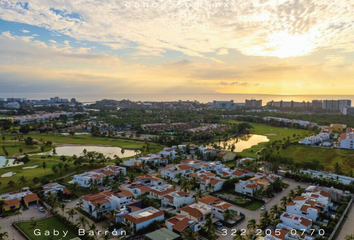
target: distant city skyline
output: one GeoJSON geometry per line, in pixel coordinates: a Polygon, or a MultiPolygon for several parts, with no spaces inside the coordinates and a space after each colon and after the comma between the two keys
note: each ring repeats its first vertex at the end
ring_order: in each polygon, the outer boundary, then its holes
{"type": "MultiPolygon", "coordinates": [[[[307,1],[303,0],[256,0],[248,1],[238,0],[220,1],[229,3],[227,8],[206,8],[210,0],[184,1],[190,3],[201,3],[202,7],[176,7],[176,0],[159,0],[159,4],[165,3],[170,7],[146,8],[125,7],[126,1],[77,1],[53,1],[43,0],[31,1],[5,0],[0,2],[0,93],[38,93],[49,92],[59,96],[61,92],[68,93],[97,94],[103,96],[113,94],[123,95],[134,94],[219,94],[223,93],[308,95],[319,94],[347,95],[353,93],[354,65],[354,2],[349,0],[324,1],[320,0],[307,1]]],[[[147,0],[142,2],[154,3],[156,1],[147,0]]]]}

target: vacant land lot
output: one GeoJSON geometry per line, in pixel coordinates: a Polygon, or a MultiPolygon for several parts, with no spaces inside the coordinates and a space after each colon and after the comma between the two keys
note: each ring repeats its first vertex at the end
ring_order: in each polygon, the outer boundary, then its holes
{"type": "Polygon", "coordinates": [[[34,230],[31,226],[31,222],[22,222],[17,224],[17,225],[29,238],[33,240],[40,239],[52,239],[57,240],[61,239],[63,240],[68,239],[72,239],[78,236],[76,232],[72,231],[65,225],[56,218],[54,217],[50,217],[52,218],[49,218],[37,221],[38,225],[37,224],[36,229],[40,229],[42,231],[40,231],[42,235],[38,236],[34,235],[34,230]],[[48,237],[44,236],[44,231],[45,231],[48,230],[53,238],[48,237]],[[60,232],[58,236],[53,236],[53,231],[54,229],[60,232]],[[63,235],[63,231],[68,231],[68,234],[64,237],[63,235]]]}

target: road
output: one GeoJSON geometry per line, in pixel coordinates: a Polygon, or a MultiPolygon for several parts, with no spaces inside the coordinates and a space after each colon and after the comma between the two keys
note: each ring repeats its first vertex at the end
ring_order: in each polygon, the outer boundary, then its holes
{"type": "Polygon", "coordinates": [[[46,216],[49,216],[49,213],[44,213],[39,211],[38,208],[32,208],[25,211],[22,211],[22,215],[16,216],[11,216],[4,218],[2,218],[0,222],[1,232],[8,232],[8,239],[21,240],[26,240],[12,225],[13,222],[20,220],[24,220],[29,221],[32,216],[36,219],[42,218],[46,216]]]}
{"type": "MultiPolygon", "coordinates": [[[[269,210],[272,206],[276,204],[280,205],[280,200],[281,198],[289,193],[291,189],[294,189],[299,185],[304,188],[308,187],[310,185],[307,183],[300,183],[290,179],[283,179],[283,182],[288,183],[289,187],[275,196],[275,197],[265,203],[266,209],[269,210]]],[[[246,229],[247,231],[247,224],[249,220],[253,218],[257,220],[257,223],[260,217],[261,210],[260,209],[255,211],[248,210],[244,208],[233,205],[232,209],[236,210],[239,214],[241,211],[244,215],[245,213],[245,219],[234,228],[237,229],[246,229]]],[[[227,229],[227,236],[222,236],[217,239],[219,240],[230,240],[234,237],[231,234],[231,229],[224,227],[220,228],[223,229],[227,229]]]]}
{"type": "Polygon", "coordinates": [[[348,235],[354,234],[353,224],[354,220],[354,213],[353,206],[351,206],[350,210],[349,210],[347,218],[344,221],[344,223],[340,231],[340,233],[336,239],[338,240],[342,240],[346,238],[344,237],[348,235]]]}

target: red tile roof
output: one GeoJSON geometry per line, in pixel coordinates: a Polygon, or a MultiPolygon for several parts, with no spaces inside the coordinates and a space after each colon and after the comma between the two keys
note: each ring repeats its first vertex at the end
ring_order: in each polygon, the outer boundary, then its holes
{"type": "Polygon", "coordinates": [[[24,197],[24,201],[28,203],[31,202],[39,200],[39,196],[38,198],[37,194],[33,193],[31,194],[29,194],[24,197]]]}
{"type": "Polygon", "coordinates": [[[10,207],[20,205],[20,201],[17,199],[12,199],[10,200],[6,200],[5,203],[4,208],[6,207],[10,207]]]}

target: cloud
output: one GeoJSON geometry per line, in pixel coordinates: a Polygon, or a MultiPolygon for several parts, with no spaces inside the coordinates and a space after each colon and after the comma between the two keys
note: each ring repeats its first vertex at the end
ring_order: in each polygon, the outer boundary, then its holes
{"type": "Polygon", "coordinates": [[[124,1],[101,0],[99,4],[95,0],[83,1],[78,0],[66,1],[54,1],[40,0],[28,2],[27,6],[18,4],[18,0],[5,0],[0,2],[0,15],[3,20],[18,22],[47,28],[52,31],[54,35],[68,35],[80,41],[91,41],[105,44],[109,43],[112,48],[121,48],[117,44],[123,41],[136,43],[141,48],[134,54],[142,56],[162,56],[167,50],[178,51],[190,56],[217,61],[217,59],[209,57],[207,53],[227,54],[228,49],[233,49],[247,56],[277,57],[282,58],[308,55],[320,49],[337,49],[344,52],[353,52],[354,37],[352,23],[354,2],[350,0],[341,0],[341,5],[336,1],[315,0],[311,1],[303,0],[257,0],[253,1],[235,0],[229,0],[229,8],[209,8],[209,0],[199,0],[203,7],[197,8],[193,7],[188,10],[185,6],[178,8],[174,0],[157,1],[159,8],[127,8],[124,1]],[[167,7],[161,10],[161,3],[166,3],[167,7]]]}
{"type": "Polygon", "coordinates": [[[48,41],[54,44],[58,43],[54,40],[50,40],[48,41]]]}
{"type": "Polygon", "coordinates": [[[230,52],[226,49],[221,49],[215,54],[220,55],[228,55],[229,53],[230,52]]]}
{"type": "Polygon", "coordinates": [[[30,31],[26,30],[20,30],[24,33],[30,33],[30,31]]]}

